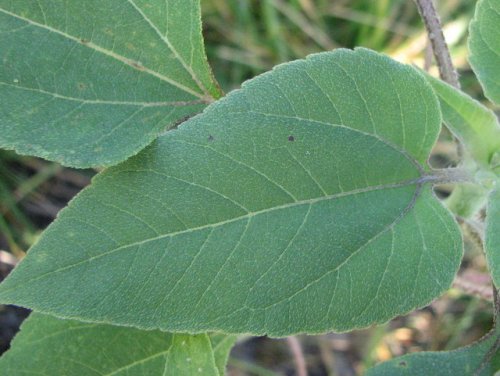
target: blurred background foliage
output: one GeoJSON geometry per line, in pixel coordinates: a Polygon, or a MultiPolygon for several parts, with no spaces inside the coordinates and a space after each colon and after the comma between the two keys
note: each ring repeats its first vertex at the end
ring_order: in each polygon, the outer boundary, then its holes
{"type": "MultiPolygon", "coordinates": [[[[362,46],[383,52],[402,62],[416,65],[436,74],[436,70],[425,32],[414,3],[409,0],[202,0],[203,19],[207,54],[217,79],[225,92],[239,87],[242,82],[270,69],[277,64],[325,50],[362,46]]],[[[378,362],[413,351],[451,349],[468,344],[479,338],[490,328],[492,321],[489,280],[479,238],[467,223],[462,223],[466,242],[466,251],[462,267],[453,288],[444,296],[425,308],[395,319],[384,325],[350,333],[298,337],[310,375],[332,375],[345,376],[362,374],[364,370],[378,362]]],[[[0,151],[0,279],[4,278],[71,198],[87,185],[96,171],[71,169],[35,158],[20,156],[8,151],[0,151]]],[[[229,375],[296,375],[297,371],[289,340],[263,338],[241,338],[230,356],[229,375]]],[[[467,26],[473,15],[475,0],[442,0],[437,4],[454,62],[458,69],[463,90],[483,101],[481,90],[467,62],[467,26]]],[[[10,340],[29,311],[17,308],[0,306],[0,351],[6,351],[10,340]]],[[[454,166],[457,162],[456,144],[448,133],[444,130],[430,161],[436,167],[454,166]]],[[[451,187],[441,186],[436,192],[444,197],[449,194],[451,187]]]]}

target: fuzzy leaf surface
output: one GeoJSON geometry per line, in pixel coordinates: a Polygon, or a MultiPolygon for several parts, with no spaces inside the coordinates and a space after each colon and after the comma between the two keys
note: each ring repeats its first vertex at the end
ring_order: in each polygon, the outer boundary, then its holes
{"type": "Polygon", "coordinates": [[[440,80],[426,74],[426,76],[439,98],[444,122],[448,127],[463,144],[474,159],[482,165],[489,166],[496,153],[500,153],[500,127],[498,119],[494,113],[480,103],[461,91],[440,80]]]}
{"type": "Polygon", "coordinates": [[[215,354],[218,350],[220,359],[227,358],[230,347],[224,345],[232,341],[231,337],[226,337],[224,342],[222,335],[214,335],[216,343],[220,344],[220,348],[213,347],[212,337],[206,334],[194,335],[171,334],[159,331],[142,331],[138,329],[99,324],[93,324],[70,320],[64,320],[41,314],[34,313],[23,324],[10,349],[0,359],[0,373],[7,375],[67,375],[100,376],[151,375],[191,375],[224,376],[224,367],[220,370],[216,363],[215,354]]]}
{"type": "Polygon", "coordinates": [[[228,335],[217,333],[212,333],[208,335],[210,339],[216,366],[221,376],[225,374],[226,367],[231,350],[237,340],[237,336],[233,335],[228,335]]]}
{"type": "Polygon", "coordinates": [[[327,52],[283,65],[252,80],[177,129],[162,136],[139,155],[104,172],[66,208],[0,288],[0,302],[25,306],[58,316],[135,326],[141,328],[193,332],[216,331],[284,336],[296,333],[348,330],[381,322],[429,303],[449,287],[462,257],[462,240],[455,221],[431,192],[426,161],[438,134],[441,120],[438,101],[426,80],[417,70],[365,49],[327,52]]]}
{"type": "Polygon", "coordinates": [[[470,25],[469,47],[470,53],[469,61],[481,84],[487,97],[495,103],[500,104],[500,0],[481,0],[477,2],[475,16],[470,25]]]}
{"type": "Polygon", "coordinates": [[[479,341],[471,345],[451,351],[427,352],[423,352],[406,355],[380,364],[369,370],[365,376],[412,376],[429,375],[452,376],[460,375],[493,376],[500,370],[500,354],[498,351],[500,342],[499,331],[496,329],[479,341]]]}
{"type": "Polygon", "coordinates": [[[54,0],[0,0],[0,147],[14,149],[19,153],[37,156],[75,167],[106,166],[115,164],[137,153],[161,133],[185,117],[201,111],[205,106],[205,102],[220,96],[219,90],[213,81],[204,52],[201,28],[199,0],[88,0],[79,2],[54,0]]]}

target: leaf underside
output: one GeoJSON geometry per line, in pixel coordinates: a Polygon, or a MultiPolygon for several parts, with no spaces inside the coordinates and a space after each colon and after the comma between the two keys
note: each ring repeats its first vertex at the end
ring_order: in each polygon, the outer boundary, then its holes
{"type": "Polygon", "coordinates": [[[81,376],[168,375],[190,376],[194,375],[223,376],[225,368],[220,361],[226,359],[235,337],[216,335],[201,334],[193,336],[178,334],[171,334],[158,331],[142,331],[137,329],[98,324],[92,324],[69,320],[63,320],[41,314],[33,313],[23,324],[20,332],[13,341],[11,349],[0,358],[0,368],[5,375],[77,375],[81,376]]]}
{"type": "Polygon", "coordinates": [[[484,89],[486,96],[493,102],[500,104],[500,5],[500,0],[480,0],[477,4],[474,18],[470,25],[469,49],[470,53],[469,61],[481,84],[484,89]]]}
{"type": "Polygon", "coordinates": [[[440,101],[441,110],[444,122],[447,126],[461,142],[475,161],[483,166],[488,168],[492,160],[496,153],[500,153],[500,127],[498,119],[494,112],[485,107],[480,103],[461,91],[442,81],[427,74],[426,77],[433,87],[440,101]]]}
{"type": "Polygon", "coordinates": [[[494,351],[499,347],[499,335],[498,328],[479,341],[472,345],[451,351],[429,352],[422,352],[406,355],[378,365],[367,372],[365,376],[411,376],[430,375],[451,376],[464,375],[487,376],[493,376],[496,371],[500,370],[500,353],[494,351]]]}
{"type": "Polygon", "coordinates": [[[440,130],[440,114],[437,100],[428,82],[414,69],[365,49],[328,52],[283,65],[252,80],[173,132],[167,133],[134,158],[103,173],[66,208],[0,288],[0,300],[63,317],[182,332],[216,331],[284,336],[300,332],[316,333],[331,330],[348,330],[384,321],[426,304],[448,288],[459,265],[462,252],[461,237],[457,225],[426,184],[426,160],[440,130]]]}
{"type": "Polygon", "coordinates": [[[199,0],[123,0],[68,2],[49,0],[0,0],[0,147],[13,149],[22,154],[34,155],[75,167],[106,166],[120,162],[142,149],[161,133],[185,117],[201,111],[205,106],[205,102],[220,96],[205,58],[201,32],[199,0]]]}

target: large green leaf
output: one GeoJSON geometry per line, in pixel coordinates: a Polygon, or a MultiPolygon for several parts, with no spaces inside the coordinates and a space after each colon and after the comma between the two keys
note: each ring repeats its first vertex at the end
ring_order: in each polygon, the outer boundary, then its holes
{"type": "Polygon", "coordinates": [[[415,69],[365,49],[327,52],[280,66],[272,72],[252,80],[176,130],[162,136],[139,155],[103,173],[69,205],[0,288],[0,300],[64,317],[176,331],[225,331],[282,336],[294,333],[352,329],[383,321],[426,304],[448,288],[459,265],[462,252],[461,233],[449,212],[436,200],[428,183],[434,179],[425,162],[440,130],[441,121],[438,102],[428,82],[415,69]]]}
{"type": "Polygon", "coordinates": [[[201,31],[199,0],[96,0],[74,1],[46,0],[0,0],[0,147],[14,149],[20,153],[38,156],[75,167],[104,166],[115,164],[136,153],[147,145],[163,131],[182,119],[199,111],[211,100],[221,95],[213,81],[204,53],[201,31]]]}
{"type": "Polygon", "coordinates": [[[497,288],[500,288],[500,179],[497,183],[498,187],[490,195],[488,200],[486,225],[485,240],[485,250],[489,268],[492,279],[497,288]]]}
{"type": "MultiPolygon", "coordinates": [[[[11,349],[0,358],[0,374],[9,376],[24,375],[73,375],[84,376],[155,375],[190,376],[197,375],[218,376],[224,374],[224,367],[221,372],[216,363],[215,353],[210,336],[203,334],[194,336],[178,334],[171,334],[159,331],[142,331],[137,329],[98,324],[92,324],[69,320],[62,320],[49,316],[35,313],[23,323],[21,330],[12,343],[11,349]]],[[[215,336],[217,344],[225,344],[235,340],[230,337],[222,338],[220,334],[215,336]]],[[[230,347],[221,345],[219,357],[226,358],[230,347]]]]}
{"type": "Polygon", "coordinates": [[[489,166],[494,156],[500,152],[500,126],[497,118],[494,113],[466,94],[442,81],[426,74],[426,76],[439,98],[444,122],[452,132],[456,135],[466,148],[472,157],[480,164],[489,166]]]}
{"type": "Polygon", "coordinates": [[[500,354],[498,351],[500,343],[499,330],[492,331],[489,335],[472,345],[451,351],[431,352],[422,352],[406,355],[378,365],[367,372],[365,376],[415,376],[428,375],[451,376],[465,375],[484,376],[493,376],[495,372],[500,370],[500,354]]]}
{"type": "Polygon", "coordinates": [[[470,25],[470,35],[469,39],[470,61],[472,67],[484,89],[486,97],[500,105],[500,0],[481,0],[477,3],[475,16],[470,25]]]}

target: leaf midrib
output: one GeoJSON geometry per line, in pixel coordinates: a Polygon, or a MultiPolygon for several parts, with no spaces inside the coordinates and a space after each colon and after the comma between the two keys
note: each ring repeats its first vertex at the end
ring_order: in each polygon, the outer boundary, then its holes
{"type": "Polygon", "coordinates": [[[199,93],[171,78],[155,71],[143,65],[138,65],[137,62],[102,47],[90,41],[83,41],[79,38],[47,25],[45,25],[7,10],[0,7],[0,12],[23,21],[32,25],[49,31],[62,36],[81,45],[94,50],[118,61],[140,72],[144,72],[170,84],[198,98],[207,101],[212,97],[207,98],[207,96],[199,93]]]}
{"type": "MultiPolygon", "coordinates": [[[[101,376],[112,376],[118,374],[118,373],[131,368],[135,366],[152,360],[161,356],[164,356],[170,353],[174,343],[174,339],[172,339],[170,346],[166,349],[142,359],[137,360],[133,362],[123,366],[109,373],[104,374],[101,376]]],[[[165,358],[165,362],[169,361],[165,358]]]]}
{"type": "Polygon", "coordinates": [[[121,105],[128,106],[151,107],[169,107],[173,106],[177,107],[201,104],[206,104],[205,100],[179,101],[159,101],[155,102],[151,101],[144,102],[134,101],[117,101],[111,100],[89,99],[67,96],[57,93],[40,89],[31,88],[23,86],[12,84],[5,82],[0,82],[0,86],[6,86],[10,88],[21,90],[29,91],[55,97],[54,98],[76,102],[84,104],[97,105],[121,105]]]}
{"type": "Polygon", "coordinates": [[[146,22],[155,32],[166,45],[170,49],[181,64],[184,68],[190,75],[193,80],[197,85],[204,93],[206,97],[210,98],[211,96],[207,89],[201,82],[196,75],[191,66],[187,64],[174,46],[170,41],[166,35],[163,35],[153,22],[146,15],[139,6],[135,4],[134,0],[127,0],[130,5],[141,15],[146,22]]]}
{"type": "MultiPolygon", "coordinates": [[[[48,272],[26,281],[23,283],[31,283],[51,275],[57,273],[72,269],[82,264],[89,263],[128,248],[137,246],[141,246],[150,242],[211,228],[214,228],[236,222],[243,219],[248,219],[258,215],[302,205],[311,205],[319,202],[381,190],[388,189],[400,188],[413,185],[420,186],[428,181],[428,176],[420,176],[420,177],[395,183],[372,186],[320,197],[309,199],[296,201],[248,213],[222,221],[172,232],[152,237],[128,244],[122,245],[95,256],[86,259],[48,272]]],[[[18,286],[17,284],[0,292],[0,295],[16,289],[18,286]]],[[[415,202],[419,195],[412,198],[412,202],[415,202]]],[[[404,215],[408,210],[408,208],[400,214],[404,215]]]]}
{"type": "MultiPolygon", "coordinates": [[[[174,344],[174,340],[172,337],[172,341],[166,349],[162,349],[161,351],[148,356],[144,358],[139,359],[125,365],[108,373],[102,374],[102,376],[112,376],[118,374],[118,373],[131,368],[137,365],[147,362],[164,355],[168,354],[171,350],[174,344]]],[[[68,331],[73,331],[86,330],[90,328],[95,328],[101,324],[92,323],[90,324],[86,324],[80,325],[76,327],[67,328],[42,338],[30,343],[32,345],[38,342],[42,342],[50,338],[55,337],[62,336],[66,335],[68,331]]]]}
{"type": "MultiPolygon", "coordinates": [[[[397,217],[390,223],[371,237],[364,243],[354,250],[342,261],[332,269],[324,272],[323,274],[310,281],[298,290],[288,296],[265,306],[255,307],[256,308],[249,306],[245,301],[245,307],[251,309],[262,309],[266,310],[279,304],[286,301],[289,301],[299,294],[320,281],[328,275],[337,272],[350,262],[350,260],[366,247],[397,225],[413,208],[417,200],[421,193],[423,181],[421,182],[417,182],[417,187],[410,201],[397,217]]],[[[247,297],[247,302],[250,295],[251,291],[255,286],[254,284],[247,297]]]]}

